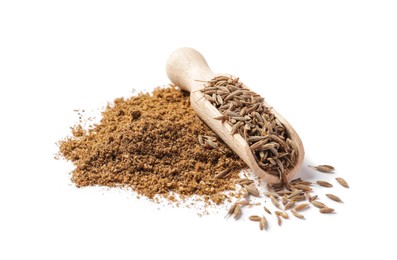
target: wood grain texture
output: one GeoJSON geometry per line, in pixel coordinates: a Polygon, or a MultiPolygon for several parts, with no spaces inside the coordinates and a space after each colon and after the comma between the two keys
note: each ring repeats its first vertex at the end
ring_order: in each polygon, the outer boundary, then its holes
{"type": "MultiPolygon", "coordinates": [[[[259,167],[250,149],[248,144],[240,134],[231,135],[231,131],[232,127],[226,123],[213,119],[222,115],[204,96],[200,90],[204,88],[204,81],[208,81],[219,75],[231,76],[227,74],[217,74],[211,71],[204,57],[198,52],[191,48],[180,48],[172,53],[167,62],[166,70],[168,76],[172,83],[184,90],[191,92],[190,98],[192,107],[198,115],[256,174],[268,183],[278,183],[281,181],[278,177],[268,173],[259,167]]],[[[291,125],[276,111],[273,108],[272,111],[280,121],[286,128],[290,135],[291,139],[296,145],[298,151],[298,155],[295,167],[290,170],[287,174],[287,179],[290,180],[294,175],[302,164],[304,157],[304,149],[301,139],[291,125]]],[[[265,102],[264,102],[265,106],[272,107],[265,102]]]]}

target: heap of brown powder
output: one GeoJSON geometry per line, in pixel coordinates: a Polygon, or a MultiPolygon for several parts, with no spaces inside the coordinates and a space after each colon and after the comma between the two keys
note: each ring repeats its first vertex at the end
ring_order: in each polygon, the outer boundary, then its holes
{"type": "Polygon", "coordinates": [[[108,105],[102,116],[101,122],[86,130],[80,124],[72,128],[72,135],[59,142],[60,155],[74,163],[75,167],[71,178],[77,187],[98,185],[112,187],[116,186],[130,187],[139,194],[152,198],[157,195],[173,200],[177,194],[182,198],[193,195],[200,195],[206,200],[210,199],[216,203],[220,203],[226,198],[225,191],[235,189],[235,182],[241,169],[247,166],[220,139],[216,140],[219,150],[200,145],[197,139],[199,135],[217,137],[196,115],[190,106],[189,93],[181,91],[173,87],[155,89],[152,95],[146,93],[127,99],[121,98],[114,100],[113,105],[108,105]],[[226,178],[214,178],[217,174],[226,170],[230,170],[226,178]]]}

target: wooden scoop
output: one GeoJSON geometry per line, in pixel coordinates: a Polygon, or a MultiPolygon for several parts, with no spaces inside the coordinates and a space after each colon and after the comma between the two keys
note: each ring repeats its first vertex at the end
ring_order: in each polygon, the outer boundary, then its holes
{"type": "MultiPolygon", "coordinates": [[[[281,182],[280,178],[267,172],[260,168],[255,159],[253,154],[250,149],[249,145],[240,134],[231,134],[232,127],[228,124],[214,118],[221,116],[219,110],[208,101],[200,90],[204,88],[204,81],[208,81],[219,75],[231,76],[227,74],[216,74],[212,72],[203,56],[197,51],[191,48],[180,48],[172,53],[167,62],[166,71],[171,82],[182,89],[191,92],[190,97],[191,105],[200,118],[250,167],[252,171],[268,183],[272,184],[281,182]]],[[[304,155],[304,148],[301,140],[293,128],[282,116],[273,109],[270,111],[275,114],[279,121],[284,125],[296,147],[298,154],[294,168],[290,169],[286,174],[289,181],[299,168],[303,161],[304,155]]],[[[264,103],[265,107],[270,107],[265,101],[264,103]]]]}

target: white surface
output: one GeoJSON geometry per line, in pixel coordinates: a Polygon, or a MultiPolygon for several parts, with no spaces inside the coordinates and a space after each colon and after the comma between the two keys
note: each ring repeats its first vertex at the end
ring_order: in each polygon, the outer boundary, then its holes
{"type": "Polygon", "coordinates": [[[235,1],[202,1],[195,3],[184,1],[109,1],[80,1],[1,1],[0,6],[0,134],[0,259],[204,259],[208,257],[222,259],[298,258],[315,259],[359,258],[396,259],[393,237],[397,231],[393,213],[394,208],[396,128],[395,124],[396,95],[391,92],[397,87],[397,9],[394,1],[248,1],[245,5],[235,1]],[[328,163],[336,166],[338,175],[350,181],[351,189],[337,191],[346,203],[337,206],[338,214],[330,216],[307,212],[307,221],[289,220],[280,228],[273,222],[269,232],[260,232],[252,222],[223,221],[223,213],[201,217],[188,210],[165,207],[158,210],[158,205],[134,198],[130,192],[75,188],[69,181],[70,164],[52,159],[57,150],[55,142],[69,133],[69,127],[78,119],[73,109],[96,110],[116,97],[131,95],[132,89],[150,89],[168,83],[165,72],[165,61],[172,50],[184,46],[194,47],[201,51],[214,71],[238,74],[246,84],[263,95],[298,131],[305,146],[307,163],[328,163]]]}

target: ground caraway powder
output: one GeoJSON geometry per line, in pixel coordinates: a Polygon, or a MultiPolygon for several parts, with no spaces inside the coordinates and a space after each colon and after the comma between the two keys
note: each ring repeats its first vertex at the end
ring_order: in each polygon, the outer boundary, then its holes
{"type": "Polygon", "coordinates": [[[118,186],[131,188],[139,194],[152,199],[156,197],[163,197],[170,200],[183,199],[192,195],[198,195],[206,201],[211,200],[217,204],[223,202],[226,197],[225,190],[235,190],[235,180],[239,178],[238,173],[246,166],[243,161],[212,132],[198,117],[190,106],[189,93],[171,86],[166,88],[158,88],[151,94],[143,93],[127,99],[118,98],[103,111],[101,122],[85,130],[80,123],[72,128],[72,136],[67,137],[59,142],[60,156],[72,161],[75,167],[71,175],[72,182],[78,187],[98,185],[112,187],[118,186]],[[217,137],[218,149],[200,145],[198,141],[198,135],[217,137]],[[218,173],[227,170],[231,170],[226,179],[214,178],[218,173]]]}

